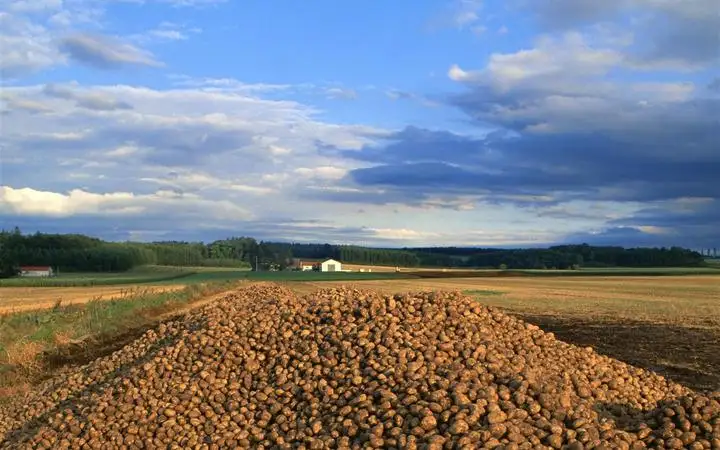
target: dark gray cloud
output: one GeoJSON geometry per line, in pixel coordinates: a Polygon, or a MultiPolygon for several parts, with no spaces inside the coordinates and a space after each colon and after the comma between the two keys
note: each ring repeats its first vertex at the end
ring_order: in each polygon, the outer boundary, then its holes
{"type": "Polygon", "coordinates": [[[412,126],[410,126],[384,139],[386,146],[365,147],[361,152],[354,150],[344,151],[330,148],[329,154],[337,154],[344,157],[369,162],[397,163],[412,162],[441,162],[450,163],[457,162],[464,163],[481,158],[486,153],[487,149],[483,142],[470,139],[445,131],[432,131],[412,126]]]}
{"type": "Polygon", "coordinates": [[[718,77],[716,78],[708,84],[707,88],[710,90],[715,91],[720,91],[720,77],[718,77]]]}
{"type": "Polygon", "coordinates": [[[716,248],[720,246],[720,199],[703,198],[705,199],[680,199],[675,201],[662,203],[639,211],[631,217],[609,221],[607,229],[597,233],[580,233],[567,236],[563,242],[586,242],[599,245],[648,246],[679,246],[695,248],[716,248]]]}
{"type": "Polygon", "coordinates": [[[126,66],[148,66],[157,67],[162,66],[151,54],[136,47],[99,34],[78,33],[60,39],[58,45],[59,49],[73,60],[92,67],[102,69],[114,69],[126,66]]]}
{"type": "MultiPolygon", "coordinates": [[[[590,245],[605,246],[640,247],[667,247],[676,246],[697,248],[691,241],[677,234],[654,234],[645,232],[637,228],[628,226],[621,227],[611,227],[599,232],[591,233],[586,232],[571,234],[563,238],[554,244],[573,244],[586,243],[590,245]]],[[[692,242],[696,242],[692,237],[692,242]]]]}
{"type": "Polygon", "coordinates": [[[664,12],[651,19],[641,27],[636,36],[638,53],[636,57],[639,62],[652,65],[656,62],[671,61],[680,61],[692,64],[703,64],[720,61],[720,37],[717,32],[720,27],[720,16],[717,2],[714,2],[714,15],[710,10],[708,15],[701,17],[684,17],[674,12],[664,12]]]}
{"type": "Polygon", "coordinates": [[[634,42],[628,61],[634,64],[653,66],[658,64],[673,65],[683,64],[702,65],[720,61],[720,37],[717,31],[720,27],[720,17],[717,0],[660,1],[654,0],[607,0],[602,2],[591,0],[518,0],[519,5],[525,10],[531,12],[539,25],[546,30],[554,31],[586,26],[593,26],[599,23],[613,24],[616,28],[634,32],[634,42]],[[632,18],[628,24],[628,17],[632,18]]]}
{"type": "MultiPolygon", "coordinates": [[[[668,118],[666,124],[671,130],[663,130],[660,122],[655,139],[647,130],[616,132],[574,132],[551,134],[524,133],[519,135],[492,134],[483,139],[460,136],[447,132],[408,128],[389,137],[387,145],[365,148],[360,151],[335,150],[340,154],[373,165],[351,171],[342,182],[346,188],[359,187],[357,191],[348,190],[317,195],[324,200],[380,204],[391,203],[419,204],[431,197],[478,196],[488,203],[507,204],[532,208],[541,217],[604,221],[613,214],[571,213],[572,217],[562,217],[561,205],[568,201],[645,203],[656,206],[620,221],[608,221],[609,232],[568,236],[568,242],[581,240],[596,243],[631,245],[707,245],[720,239],[720,184],[717,180],[720,173],[720,152],[716,144],[717,129],[710,129],[711,119],[691,124],[684,117],[668,118]],[[542,210],[551,206],[546,215],[542,210]]],[[[678,115],[687,110],[688,105],[679,105],[678,115]]]]}
{"type": "Polygon", "coordinates": [[[443,132],[413,129],[402,130],[390,139],[391,143],[384,148],[372,147],[358,151],[338,151],[344,156],[376,164],[371,167],[350,171],[346,183],[369,187],[382,187],[404,192],[414,199],[420,194],[468,194],[557,196],[558,200],[580,199],[584,200],[653,201],[684,197],[720,197],[720,183],[716,182],[720,167],[720,154],[712,155],[713,142],[701,136],[694,139],[692,134],[675,135],[680,141],[657,140],[658,144],[638,140],[634,144],[594,133],[582,133],[526,135],[519,138],[499,138],[474,139],[443,132]],[[709,146],[702,153],[703,158],[684,157],[681,149],[692,144],[709,146]],[[661,148],[673,146],[678,153],[663,152],[661,148]]]}
{"type": "Polygon", "coordinates": [[[563,29],[580,25],[594,23],[598,21],[613,18],[619,10],[629,3],[627,0],[606,0],[601,2],[593,0],[520,0],[520,5],[525,9],[531,10],[538,21],[543,27],[553,29],[563,29]]]}

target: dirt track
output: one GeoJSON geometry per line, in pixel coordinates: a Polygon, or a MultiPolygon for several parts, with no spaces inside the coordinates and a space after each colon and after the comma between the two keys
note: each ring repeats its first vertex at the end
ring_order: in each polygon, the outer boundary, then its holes
{"type": "Polygon", "coordinates": [[[95,299],[107,299],[125,296],[145,290],[162,291],[183,289],[184,285],[140,286],[128,285],[124,286],[69,287],[10,287],[0,289],[0,314],[15,312],[50,308],[60,301],[64,305],[85,303],[95,299]]]}

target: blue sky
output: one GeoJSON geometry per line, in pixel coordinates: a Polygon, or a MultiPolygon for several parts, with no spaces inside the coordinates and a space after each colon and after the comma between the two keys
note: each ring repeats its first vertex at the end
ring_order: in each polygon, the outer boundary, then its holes
{"type": "Polygon", "coordinates": [[[673,245],[711,247],[720,245],[720,46],[720,12],[716,0],[468,0],[371,2],[318,0],[312,2],[205,0],[0,0],[0,69],[2,76],[0,154],[0,221],[5,228],[17,225],[26,231],[83,232],[111,239],[213,239],[231,235],[250,235],[265,239],[340,242],[387,246],[438,245],[516,246],[574,242],[626,245],[673,245]]]}

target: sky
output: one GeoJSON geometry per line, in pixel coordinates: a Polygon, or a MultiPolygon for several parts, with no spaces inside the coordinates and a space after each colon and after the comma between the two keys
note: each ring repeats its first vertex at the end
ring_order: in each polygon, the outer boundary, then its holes
{"type": "Polygon", "coordinates": [[[210,240],[243,235],[265,240],[342,243],[390,247],[459,245],[516,247],[585,242],[598,245],[720,247],[720,5],[717,0],[343,0],[284,1],[261,0],[0,0],[0,227],[27,231],[84,233],[112,240],[210,240]]]}

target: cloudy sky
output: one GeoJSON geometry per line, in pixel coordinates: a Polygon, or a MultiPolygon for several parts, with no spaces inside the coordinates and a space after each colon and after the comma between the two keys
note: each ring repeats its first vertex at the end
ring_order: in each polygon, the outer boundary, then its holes
{"type": "Polygon", "coordinates": [[[567,242],[628,245],[720,246],[720,5],[717,0],[342,0],[285,1],[257,0],[0,0],[0,225],[29,231],[80,232],[111,239],[178,239],[209,240],[238,234],[280,240],[339,242],[389,246],[436,245],[520,246],[567,242]]]}

